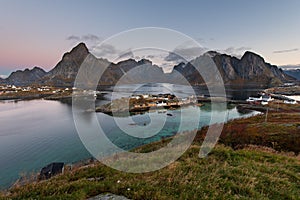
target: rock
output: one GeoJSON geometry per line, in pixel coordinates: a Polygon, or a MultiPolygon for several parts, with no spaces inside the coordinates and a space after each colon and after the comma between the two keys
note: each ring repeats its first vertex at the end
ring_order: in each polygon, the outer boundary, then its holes
{"type": "Polygon", "coordinates": [[[129,200],[129,199],[123,196],[113,195],[115,194],[100,194],[100,195],[87,199],[90,200],[129,200]]]}
{"type": "Polygon", "coordinates": [[[69,52],[65,53],[62,58],[54,68],[48,72],[46,76],[41,80],[41,83],[45,84],[49,84],[57,86],[72,86],[77,74],[80,67],[82,63],[85,59],[88,56],[89,52],[85,44],[84,43],[80,43],[69,52]]]}
{"type": "MultiPolygon", "coordinates": [[[[245,52],[241,59],[228,55],[211,51],[204,54],[204,56],[208,56],[212,58],[218,69],[222,77],[225,84],[230,85],[249,86],[253,85],[256,86],[267,87],[275,85],[280,85],[285,82],[294,81],[296,80],[290,76],[286,74],[280,69],[276,66],[266,63],[262,57],[252,52],[245,52]]],[[[174,67],[173,71],[177,71],[187,78],[188,81],[193,84],[202,84],[204,83],[203,79],[200,75],[195,69],[194,66],[197,66],[197,60],[201,60],[203,57],[201,56],[184,65],[182,64],[174,67]]],[[[207,73],[203,70],[202,75],[208,76],[208,79],[217,81],[213,73],[207,73]]],[[[201,71],[201,67],[199,70],[201,71]]]]}
{"type": "Polygon", "coordinates": [[[114,85],[122,78],[121,84],[152,83],[163,82],[167,83],[184,84],[188,83],[193,85],[204,84],[203,76],[212,82],[219,81],[215,71],[219,70],[225,84],[230,85],[235,85],[243,87],[249,85],[264,87],[279,85],[285,82],[295,81],[295,79],[285,73],[277,67],[265,62],[262,57],[252,52],[246,52],[241,59],[228,55],[219,53],[214,51],[210,51],[202,55],[187,63],[180,63],[176,65],[171,73],[164,73],[161,67],[153,64],[150,60],[142,59],[139,61],[132,59],[125,60],[118,63],[113,63],[101,58],[97,58],[91,54],[84,43],[80,43],[69,52],[65,53],[62,58],[54,68],[47,73],[43,69],[36,67],[31,70],[27,69],[23,71],[18,71],[14,72],[6,79],[0,79],[0,84],[29,85],[35,83],[46,85],[51,85],[59,87],[72,87],[79,70],[83,62],[89,66],[89,70],[83,73],[85,83],[93,83],[90,79],[94,73],[103,73],[98,85],[114,85]],[[204,70],[200,67],[201,75],[195,70],[194,66],[201,65],[206,58],[218,67],[214,71],[204,70]]]}
{"type": "MultiPolygon", "coordinates": [[[[46,72],[42,69],[38,67],[34,67],[34,68],[30,70],[28,69],[23,70],[25,71],[19,70],[18,70],[15,72],[11,73],[9,77],[6,79],[5,80],[5,84],[10,84],[18,86],[26,86],[36,82],[46,75],[46,72]]],[[[4,81],[3,79],[2,81],[4,81]]]]}

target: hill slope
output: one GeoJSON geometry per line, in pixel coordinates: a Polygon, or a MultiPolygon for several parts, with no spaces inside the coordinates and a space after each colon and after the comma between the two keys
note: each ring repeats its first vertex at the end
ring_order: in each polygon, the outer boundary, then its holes
{"type": "MultiPolygon", "coordinates": [[[[260,87],[267,87],[272,86],[279,85],[285,82],[294,81],[294,78],[286,74],[280,69],[276,66],[266,63],[262,57],[252,52],[247,52],[243,55],[241,59],[228,55],[210,51],[203,56],[208,56],[212,58],[222,77],[225,84],[230,85],[237,85],[241,86],[254,85],[260,87]]],[[[184,75],[192,84],[202,84],[204,83],[203,79],[200,75],[195,69],[197,61],[202,59],[203,55],[185,65],[181,64],[175,67],[173,71],[177,71],[184,75]]],[[[215,73],[208,73],[202,72],[204,75],[209,76],[209,80],[215,80],[215,73]]],[[[200,67],[197,71],[201,71],[200,67]]]]}
{"type": "Polygon", "coordinates": [[[100,164],[90,167],[68,172],[61,176],[55,177],[48,181],[27,185],[10,191],[9,199],[85,199],[99,194],[108,192],[125,196],[132,199],[231,199],[297,199],[300,191],[299,165],[299,161],[286,157],[253,150],[241,150],[235,151],[227,147],[217,146],[207,158],[203,159],[199,159],[198,155],[199,151],[199,146],[194,144],[181,158],[164,169],[154,172],[143,174],[129,174],[117,171],[100,164]]]}
{"type": "MultiPolygon", "coordinates": [[[[205,129],[199,131],[192,145],[179,159],[168,166],[158,171],[148,173],[138,174],[120,172],[98,163],[68,171],[63,175],[55,177],[49,180],[11,189],[7,195],[2,195],[2,199],[84,199],[106,192],[122,195],[132,199],[258,199],[298,199],[300,191],[300,160],[293,157],[275,153],[274,149],[259,146],[237,147],[240,145],[250,144],[275,145],[275,149],[299,152],[299,112],[289,113],[284,112],[280,113],[269,113],[269,120],[265,123],[265,116],[261,115],[245,119],[234,120],[225,125],[220,142],[230,145],[237,150],[218,144],[206,158],[200,160],[198,156],[205,129]],[[262,130],[263,134],[259,134],[258,130],[262,130]]],[[[166,139],[161,141],[143,146],[134,151],[144,153],[154,151],[168,144],[171,139],[166,139]]],[[[150,158],[155,162],[158,158],[150,158]]]]}
{"type": "Polygon", "coordinates": [[[46,73],[43,69],[42,69],[38,67],[34,67],[34,68],[30,70],[28,69],[23,70],[25,71],[19,70],[10,74],[11,75],[7,78],[2,80],[2,83],[9,84],[11,84],[19,86],[24,86],[29,85],[38,81],[47,74],[46,73]]]}

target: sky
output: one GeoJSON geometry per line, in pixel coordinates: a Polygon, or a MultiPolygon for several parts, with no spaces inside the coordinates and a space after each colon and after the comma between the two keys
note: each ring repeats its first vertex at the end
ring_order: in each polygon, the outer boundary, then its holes
{"type": "Polygon", "coordinates": [[[193,1],[155,0],[112,0],[108,1],[94,0],[83,1],[51,0],[0,0],[0,75],[6,75],[17,69],[31,68],[38,65],[47,71],[54,67],[61,58],[63,54],[80,42],[85,42],[90,49],[96,44],[120,32],[135,28],[146,27],[161,27],[175,30],[185,34],[198,41],[205,49],[218,51],[238,56],[249,50],[257,53],[264,57],[266,61],[279,66],[286,65],[300,65],[300,0],[294,0],[250,0],[197,0],[193,1]]]}

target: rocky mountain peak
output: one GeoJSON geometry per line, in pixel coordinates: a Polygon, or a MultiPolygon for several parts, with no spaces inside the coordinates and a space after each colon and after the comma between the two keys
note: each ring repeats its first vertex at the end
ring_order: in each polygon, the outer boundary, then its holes
{"type": "Polygon", "coordinates": [[[19,85],[30,85],[30,84],[39,80],[44,76],[46,75],[46,73],[43,69],[38,67],[34,67],[33,69],[29,69],[27,68],[24,70],[18,70],[12,73],[11,74],[6,80],[5,78],[6,83],[10,84],[19,85]]]}
{"type": "Polygon", "coordinates": [[[82,42],[80,43],[76,46],[73,48],[72,49],[70,52],[71,53],[79,53],[77,52],[85,53],[89,53],[89,51],[85,43],[82,42]]]}
{"type": "Polygon", "coordinates": [[[61,61],[49,72],[45,78],[46,83],[50,81],[51,83],[52,81],[51,80],[59,78],[62,83],[67,80],[70,79],[74,79],[76,76],[79,69],[81,65],[85,59],[89,54],[89,50],[88,49],[84,43],[79,43],[78,45],[74,47],[71,51],[64,54],[61,61]]]}
{"type": "MultiPolygon", "coordinates": [[[[182,77],[192,84],[205,84],[202,76],[208,77],[208,80],[215,80],[215,73],[204,72],[200,75],[193,65],[201,64],[201,60],[205,59],[209,56],[221,74],[226,85],[236,85],[241,86],[252,85],[264,87],[279,85],[285,82],[296,80],[286,74],[280,69],[265,62],[263,58],[257,54],[249,51],[245,52],[241,59],[228,55],[219,53],[215,51],[209,51],[204,54],[187,63],[180,63],[174,67],[171,73],[165,74],[160,66],[153,65],[151,61],[146,59],[142,59],[138,61],[131,59],[125,60],[115,64],[103,59],[99,59],[90,54],[88,49],[84,43],[80,43],[70,51],[64,54],[62,58],[54,68],[47,73],[42,69],[38,67],[31,69],[19,70],[13,73],[6,79],[0,79],[0,83],[6,83],[18,85],[27,85],[38,82],[43,85],[68,86],[73,85],[79,69],[84,61],[90,66],[94,67],[95,70],[101,69],[105,69],[104,73],[99,82],[100,85],[112,85],[125,75],[124,83],[129,84],[134,83],[151,81],[164,82],[177,82],[182,77]]],[[[89,73],[87,72],[85,77],[89,78],[89,73]]]]}
{"type": "Polygon", "coordinates": [[[250,62],[248,61],[255,62],[265,62],[263,58],[259,55],[253,52],[247,51],[246,51],[242,57],[241,60],[244,60],[250,62]]]}
{"type": "Polygon", "coordinates": [[[63,55],[63,59],[74,59],[76,58],[81,59],[83,57],[85,58],[89,53],[89,51],[85,44],[83,43],[79,43],[78,45],[74,47],[71,51],[66,53],[63,55]]]}

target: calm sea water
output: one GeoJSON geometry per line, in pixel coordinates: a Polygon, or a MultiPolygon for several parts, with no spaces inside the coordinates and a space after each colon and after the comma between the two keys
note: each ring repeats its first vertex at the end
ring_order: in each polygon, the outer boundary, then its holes
{"type": "MultiPolygon", "coordinates": [[[[87,159],[91,157],[90,153],[86,150],[79,138],[74,124],[71,106],[57,101],[36,100],[30,101],[4,101],[0,102],[0,188],[7,188],[23,174],[28,174],[32,172],[37,172],[46,165],[52,162],[57,162],[72,163],[87,159]]],[[[150,118],[153,117],[157,119],[166,118],[165,124],[159,133],[151,137],[143,139],[134,138],[125,134],[118,127],[111,116],[101,113],[97,113],[98,120],[110,140],[123,149],[130,149],[151,142],[159,140],[163,137],[167,136],[171,136],[177,132],[181,114],[194,119],[192,113],[193,107],[187,107],[181,110],[166,111],[173,116],[166,117],[166,114],[158,111],[131,116],[119,117],[119,120],[130,130],[134,131],[138,126],[142,126],[150,122],[150,118]]],[[[211,116],[212,112],[221,113],[227,113],[229,119],[252,116],[258,112],[243,114],[238,112],[235,106],[231,106],[226,109],[217,109],[211,112],[210,104],[207,104],[200,108],[201,118],[198,128],[211,123],[211,116]]],[[[159,92],[167,92],[164,87],[159,86],[150,88],[147,86],[144,91],[156,93],[159,92]]],[[[128,95],[130,87],[119,88],[118,96],[128,95]]],[[[99,104],[105,103],[111,97],[110,93],[107,93],[99,104]]],[[[189,95],[189,91],[181,87],[177,90],[187,96],[189,95]]],[[[90,113],[83,112],[82,114],[85,120],[90,120],[90,113]]],[[[187,126],[182,129],[189,130],[196,128],[187,126]]],[[[136,92],[141,94],[143,89],[136,92]]],[[[214,122],[218,122],[217,118],[214,122]]]]}

